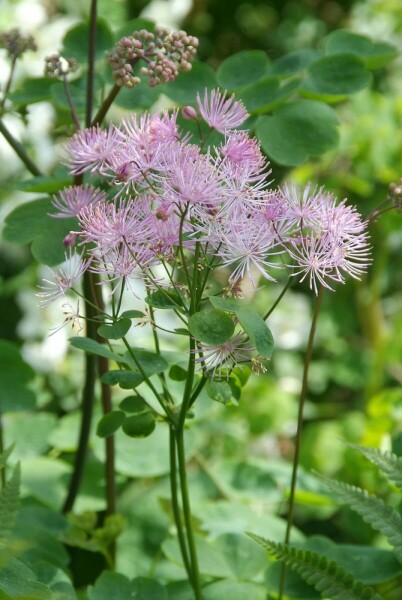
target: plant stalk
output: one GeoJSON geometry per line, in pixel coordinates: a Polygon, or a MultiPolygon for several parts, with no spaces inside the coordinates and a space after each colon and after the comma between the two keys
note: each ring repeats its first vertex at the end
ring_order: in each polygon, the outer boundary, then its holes
{"type": "MultiPolygon", "coordinates": [[[[309,369],[311,362],[313,347],[318,318],[324,292],[324,288],[321,284],[319,288],[313,315],[308,341],[305,357],[301,391],[300,395],[295,444],[292,472],[287,523],[284,543],[289,544],[293,521],[296,487],[301,445],[305,401],[307,396],[308,386],[308,379],[309,369]]],[[[285,579],[286,575],[286,564],[282,563],[278,600],[282,600],[284,592],[285,579]]]]}
{"type": "MultiPolygon", "coordinates": [[[[81,411],[82,416],[81,420],[77,452],[75,458],[72,476],[70,481],[67,495],[62,510],[63,514],[72,511],[79,489],[84,469],[93,413],[94,392],[96,377],[96,355],[85,354],[85,380],[82,394],[81,411]]],[[[96,333],[95,324],[92,320],[96,313],[94,307],[90,304],[86,304],[85,309],[87,321],[87,336],[95,340],[96,333]]],[[[90,299],[92,298],[91,273],[85,272],[83,281],[84,295],[90,299]]]]}
{"type": "Polygon", "coordinates": [[[87,84],[86,93],[86,116],[85,123],[86,127],[90,127],[91,123],[94,94],[94,70],[95,62],[96,40],[96,31],[97,9],[97,0],[91,0],[90,15],[89,37],[88,60],[87,84]]]}
{"type": "Polygon", "coordinates": [[[170,461],[170,481],[172,504],[173,513],[177,531],[179,544],[184,564],[189,580],[192,581],[192,573],[182,524],[178,498],[177,477],[176,443],[174,426],[170,424],[169,433],[170,461]]]}
{"type": "Polygon", "coordinates": [[[2,119],[0,119],[0,132],[9,144],[13,149],[17,155],[25,165],[32,175],[36,176],[40,176],[43,174],[41,172],[35,164],[29,157],[26,152],[22,144],[17,140],[13,136],[4,123],[2,119]]]}

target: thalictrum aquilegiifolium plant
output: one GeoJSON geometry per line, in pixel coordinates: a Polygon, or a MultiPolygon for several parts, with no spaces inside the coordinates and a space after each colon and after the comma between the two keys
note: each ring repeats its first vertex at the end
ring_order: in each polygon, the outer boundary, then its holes
{"type": "MultiPolygon", "coordinates": [[[[81,332],[85,320],[87,336],[72,337],[72,345],[86,351],[86,380],[83,393],[83,415],[75,468],[63,511],[71,511],[81,482],[91,419],[96,369],[101,380],[102,417],[96,432],[105,439],[105,475],[108,518],[116,512],[113,434],[120,428],[131,438],[153,435],[156,422],[166,422],[169,432],[171,506],[184,567],[196,600],[203,598],[204,582],[200,574],[187,477],[184,435],[204,390],[214,400],[227,405],[236,404],[250,372],[265,372],[275,344],[266,321],[293,282],[306,282],[317,298],[306,356],[285,544],[289,544],[308,369],[323,291],[364,275],[371,261],[367,219],[344,200],[339,202],[331,192],[314,184],[273,186],[269,162],[264,153],[284,122],[308,125],[313,114],[324,136],[310,151],[315,156],[334,143],[334,114],[320,101],[357,91],[371,82],[370,68],[384,64],[394,56],[392,48],[383,44],[359,45],[358,37],[348,33],[340,40],[360,57],[339,55],[339,41],[335,33],[328,44],[329,56],[289,56],[288,62],[279,60],[269,76],[261,54],[243,53],[240,60],[256,67],[258,87],[246,69],[241,73],[235,60],[228,59],[218,72],[220,87],[203,86],[179,108],[131,113],[119,122],[103,123],[111,105],[123,88],[134,89],[146,79],[152,88],[171,85],[183,70],[189,74],[199,41],[185,32],[170,32],[164,28],[142,29],[119,39],[106,57],[114,80],[95,113],[96,2],[91,3],[84,119],[77,108],[71,82],[80,66],[74,58],[54,53],[46,58],[45,76],[62,83],[74,131],[64,146],[61,160],[74,181],[53,195],[48,220],[76,224],[65,236],[66,262],[50,268],[37,293],[43,307],[63,297],[64,323],[81,332]],[[276,302],[260,316],[247,301],[246,288],[258,295],[260,287],[281,281],[284,287],[276,302]],[[146,323],[152,328],[153,348],[135,348],[127,336],[133,326],[146,323]],[[169,364],[159,333],[187,341],[178,364],[169,364]],[[314,99],[290,102],[269,117],[261,117],[256,126],[249,119],[290,99],[300,83],[314,99]],[[110,385],[133,391],[117,411],[113,407],[110,385]],[[125,308],[130,295],[143,301],[142,310],[125,308]],[[158,314],[161,310],[174,314],[171,329],[158,314]],[[293,80],[280,87],[279,80],[288,76],[293,80]],[[347,80],[336,82],[340,72],[348,74],[347,80]],[[293,77],[303,71],[304,84],[293,77]]],[[[10,76],[3,94],[3,108],[10,90],[15,63],[24,51],[35,48],[34,42],[15,31],[0,39],[12,62],[10,76]]],[[[35,177],[42,174],[0,120],[0,130],[35,177]]],[[[289,149],[289,159],[282,164],[296,164],[309,154],[301,143],[298,154],[289,149]]],[[[111,540],[106,554],[113,567],[114,545],[111,540]]],[[[285,573],[283,569],[279,595],[283,595],[285,573]]],[[[279,157],[287,149],[274,144],[279,157]]]]}

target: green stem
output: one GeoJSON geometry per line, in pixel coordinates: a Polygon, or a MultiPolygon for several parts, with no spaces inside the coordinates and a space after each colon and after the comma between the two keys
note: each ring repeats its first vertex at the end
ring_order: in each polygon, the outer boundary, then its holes
{"type": "MultiPolygon", "coordinates": [[[[318,318],[324,292],[324,287],[321,285],[319,289],[314,310],[305,357],[302,384],[301,392],[300,394],[296,436],[292,472],[286,533],[284,541],[285,545],[289,543],[293,520],[295,500],[295,495],[300,454],[301,443],[303,423],[304,407],[308,389],[308,377],[312,354],[314,341],[318,318]]],[[[278,600],[282,600],[284,591],[286,572],[286,564],[282,563],[279,593],[278,600]]]]}
{"type": "Polygon", "coordinates": [[[86,127],[90,127],[91,123],[93,103],[94,93],[94,69],[95,61],[96,39],[96,30],[97,8],[97,0],[92,0],[90,10],[90,26],[89,37],[88,60],[87,85],[86,94],[86,119],[85,121],[86,127]]]}
{"type": "MultiPolygon", "coordinates": [[[[84,469],[92,419],[93,411],[95,381],[96,379],[96,355],[85,354],[85,381],[82,394],[81,413],[82,414],[80,428],[78,444],[72,475],[69,485],[68,492],[62,510],[63,514],[70,512],[73,508],[78,492],[84,469]]],[[[87,271],[84,275],[83,285],[85,296],[92,297],[91,275],[87,271]]],[[[96,324],[91,320],[87,320],[87,334],[91,339],[95,339],[96,333],[96,324]]],[[[95,314],[93,306],[89,305],[85,305],[85,309],[87,318],[92,319],[95,314]]]]}
{"type": "Polygon", "coordinates": [[[196,600],[202,600],[202,596],[201,589],[197,553],[194,535],[192,526],[191,509],[187,478],[185,453],[184,434],[184,428],[179,426],[176,432],[176,441],[179,473],[183,512],[191,564],[192,578],[192,584],[196,600]]]}
{"type": "Polygon", "coordinates": [[[93,126],[100,125],[105,117],[108,111],[114,100],[120,91],[122,87],[115,85],[111,90],[108,95],[103,102],[95,116],[92,121],[90,125],[93,126]]]}
{"type": "Polygon", "coordinates": [[[6,126],[0,118],[0,132],[30,172],[35,176],[41,176],[42,174],[35,164],[28,156],[23,145],[19,141],[15,139],[6,126]]]}
{"type": "Polygon", "coordinates": [[[180,509],[178,498],[177,479],[177,469],[176,452],[175,433],[174,428],[171,424],[169,431],[170,437],[169,436],[170,458],[170,482],[173,514],[177,530],[179,544],[185,568],[187,572],[190,581],[192,581],[192,575],[190,562],[181,520],[180,509]]]}
{"type": "Polygon", "coordinates": [[[17,56],[14,56],[11,62],[10,70],[7,82],[6,83],[4,88],[3,97],[0,104],[0,108],[2,109],[4,108],[7,97],[10,90],[13,77],[17,60],[17,56]]]}
{"type": "Polygon", "coordinates": [[[182,504],[191,565],[192,577],[192,583],[196,600],[202,600],[197,552],[192,525],[190,500],[187,479],[185,451],[184,434],[185,420],[190,404],[194,378],[195,370],[195,360],[194,356],[195,344],[195,340],[190,337],[189,360],[188,371],[179,418],[175,432],[178,460],[179,476],[182,499],[182,504]]]}
{"type": "Polygon", "coordinates": [[[77,112],[71,92],[70,86],[67,77],[67,75],[63,75],[63,80],[64,88],[68,104],[70,109],[70,113],[75,126],[78,131],[81,127],[77,112]]]}
{"type": "Polygon", "coordinates": [[[263,317],[264,321],[270,316],[277,306],[291,285],[292,283],[291,279],[289,278],[286,284],[277,298],[274,303],[271,307],[263,317]]]}

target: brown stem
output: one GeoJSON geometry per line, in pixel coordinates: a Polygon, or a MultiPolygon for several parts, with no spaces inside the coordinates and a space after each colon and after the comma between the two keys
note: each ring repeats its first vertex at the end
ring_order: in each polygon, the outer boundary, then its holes
{"type": "Polygon", "coordinates": [[[96,29],[97,7],[97,0],[92,0],[90,11],[90,26],[89,39],[88,62],[87,82],[86,99],[86,127],[90,127],[91,123],[93,103],[94,93],[94,70],[95,62],[96,40],[96,29]]]}
{"type": "MultiPolygon", "coordinates": [[[[304,407],[308,389],[308,377],[311,360],[316,329],[319,313],[324,292],[324,287],[321,285],[319,289],[310,330],[307,348],[305,356],[302,385],[299,402],[299,406],[293,463],[288,514],[286,532],[284,541],[285,545],[289,543],[293,521],[297,476],[299,463],[303,423],[304,407]]],[[[284,591],[286,571],[286,564],[282,563],[279,594],[278,600],[282,600],[284,591]]]]}
{"type": "Polygon", "coordinates": [[[69,106],[72,119],[77,130],[79,130],[81,126],[80,123],[74,102],[73,98],[72,98],[70,86],[67,77],[68,76],[64,74],[63,76],[63,80],[64,88],[66,96],[69,106]]]}

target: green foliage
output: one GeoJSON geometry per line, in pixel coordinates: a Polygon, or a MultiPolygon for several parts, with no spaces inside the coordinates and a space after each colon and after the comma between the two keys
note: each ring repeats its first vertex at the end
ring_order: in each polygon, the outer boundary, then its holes
{"type": "Polygon", "coordinates": [[[28,387],[34,376],[34,371],[21,357],[19,349],[12,343],[4,340],[0,340],[0,363],[2,366],[0,373],[0,411],[4,413],[30,409],[34,408],[36,399],[33,391],[28,387]]]}
{"type": "Polygon", "coordinates": [[[147,437],[152,434],[156,426],[155,419],[152,413],[149,410],[142,413],[137,414],[126,418],[123,423],[122,428],[125,434],[130,437],[136,438],[140,438],[147,437]]]}
{"type": "Polygon", "coordinates": [[[322,594],[322,598],[331,598],[331,600],[381,600],[381,598],[373,589],[354,579],[353,575],[337,565],[334,561],[330,561],[324,556],[309,550],[302,550],[273,542],[253,534],[248,535],[278,559],[284,561],[284,563],[294,570],[305,580],[312,585],[322,594]]]}
{"type": "Polygon", "coordinates": [[[97,436],[104,438],[114,434],[122,425],[124,423],[125,417],[124,411],[113,410],[102,417],[97,426],[97,436]]]}
{"type": "Polygon", "coordinates": [[[359,444],[349,444],[350,447],[357,450],[370,461],[375,465],[386,475],[390,482],[396,485],[402,493],[402,458],[391,452],[384,452],[376,448],[372,448],[358,445],[359,444]]]}
{"type": "Polygon", "coordinates": [[[321,478],[324,483],[338,496],[354,510],[368,523],[375,529],[381,532],[387,539],[394,548],[397,557],[402,563],[402,519],[399,513],[394,510],[391,506],[385,504],[383,500],[359,488],[341,482],[330,480],[325,478],[321,478]]]}
{"type": "Polygon", "coordinates": [[[102,337],[106,339],[118,340],[126,335],[129,330],[131,326],[131,322],[130,318],[126,318],[122,317],[112,324],[105,324],[98,327],[98,334],[102,337]]]}
{"type": "MultiPolygon", "coordinates": [[[[74,26],[68,30],[63,39],[62,55],[67,58],[74,58],[79,62],[86,63],[88,56],[89,32],[89,22],[83,22],[74,26]]],[[[113,35],[107,22],[103,18],[98,18],[96,26],[96,45],[95,54],[96,60],[100,60],[104,58],[105,52],[110,50],[113,46],[113,35]]]]}
{"type": "Polygon", "coordinates": [[[0,547],[3,552],[9,540],[10,535],[14,527],[19,510],[20,480],[20,468],[18,464],[14,469],[13,475],[6,485],[1,491],[0,496],[0,547]]]}
{"type": "Polygon", "coordinates": [[[338,144],[339,137],[338,130],[339,120],[336,113],[331,107],[317,101],[305,99],[291,102],[277,109],[272,116],[265,116],[258,119],[256,127],[256,133],[263,148],[268,155],[281,164],[292,166],[300,164],[309,158],[318,156],[331,149],[338,144]]]}
{"type": "Polygon", "coordinates": [[[216,76],[218,84],[223,88],[229,91],[235,90],[246,86],[256,82],[268,73],[269,63],[266,53],[259,50],[250,50],[237,53],[223,61],[217,70],[216,76]]]}
{"type": "Polygon", "coordinates": [[[150,306],[154,308],[163,309],[177,309],[182,312],[184,305],[183,299],[177,292],[173,290],[157,290],[150,294],[145,298],[145,302],[150,306]]]}
{"type": "Polygon", "coordinates": [[[273,337],[271,332],[263,319],[244,302],[231,298],[224,298],[211,296],[209,299],[213,306],[221,310],[235,314],[241,326],[248,337],[259,354],[265,358],[271,359],[274,343],[273,337]]]}
{"type": "Polygon", "coordinates": [[[220,310],[212,310],[210,311],[198,312],[192,315],[189,320],[188,325],[190,333],[199,341],[211,345],[221,345],[228,341],[233,335],[235,328],[233,320],[224,312],[220,310]]]}
{"type": "Polygon", "coordinates": [[[76,227],[76,219],[49,219],[49,215],[53,209],[50,199],[44,198],[26,203],[18,207],[7,216],[3,233],[3,237],[6,241],[19,244],[24,244],[32,241],[32,254],[39,262],[51,266],[57,265],[65,260],[65,249],[63,245],[63,240],[68,233],[76,227]]]}

